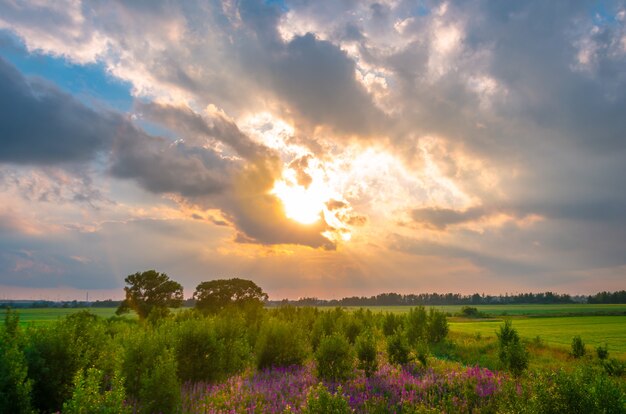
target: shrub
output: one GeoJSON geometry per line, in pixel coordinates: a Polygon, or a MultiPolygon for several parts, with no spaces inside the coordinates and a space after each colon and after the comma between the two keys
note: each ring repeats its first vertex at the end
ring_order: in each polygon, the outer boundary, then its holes
{"type": "Polygon", "coordinates": [[[167,349],[156,357],[153,365],[149,371],[145,372],[141,379],[141,385],[139,395],[140,412],[145,414],[160,413],[176,413],[180,410],[181,402],[181,386],[176,375],[177,372],[176,361],[172,351],[167,349]]]}
{"type": "Polygon", "coordinates": [[[220,362],[222,353],[222,347],[218,340],[214,326],[209,320],[191,320],[180,323],[179,331],[176,339],[175,348],[175,352],[178,369],[178,375],[181,381],[190,381],[194,382],[203,381],[213,382],[222,378],[222,371],[220,362]]]}
{"type": "Polygon", "coordinates": [[[27,378],[27,365],[25,357],[17,342],[17,326],[13,330],[6,324],[4,332],[0,332],[0,413],[6,413],[23,414],[32,412],[30,394],[32,387],[32,380],[27,378]]]}
{"type": "Polygon", "coordinates": [[[395,334],[388,338],[387,343],[387,350],[389,361],[390,363],[403,365],[407,364],[410,360],[410,350],[408,342],[404,332],[398,330],[395,334]]]}
{"type": "Polygon", "coordinates": [[[302,365],[306,357],[307,353],[306,343],[299,327],[294,324],[281,320],[272,318],[265,322],[261,329],[257,343],[256,351],[257,365],[258,369],[274,366],[302,365]]]}
{"type": "Polygon", "coordinates": [[[321,382],[318,386],[312,389],[307,398],[307,404],[303,412],[306,414],[347,414],[352,412],[349,406],[347,398],[343,395],[341,385],[333,395],[321,382]]]}
{"type": "Polygon", "coordinates": [[[602,366],[605,372],[610,376],[619,377],[623,376],[626,372],[626,364],[615,358],[611,358],[602,361],[602,366]]]}
{"type": "Polygon", "coordinates": [[[506,320],[500,328],[499,332],[496,332],[499,342],[499,358],[502,364],[515,376],[519,376],[528,367],[528,354],[524,346],[520,340],[516,330],[512,327],[512,323],[510,320],[506,320]]]}
{"type": "Polygon", "coordinates": [[[323,311],[318,315],[313,324],[311,332],[311,345],[314,351],[316,351],[323,337],[333,335],[337,330],[337,324],[343,313],[342,309],[338,308],[332,311],[323,311]]]}
{"type": "Polygon", "coordinates": [[[354,361],[352,351],[349,343],[343,335],[333,334],[322,339],[315,354],[315,358],[317,365],[318,376],[323,379],[336,381],[348,379],[354,375],[354,361]]]}
{"type": "Polygon", "coordinates": [[[382,330],[383,328],[383,334],[388,337],[394,334],[398,328],[402,327],[403,320],[402,316],[391,313],[386,313],[383,319],[382,330]]]}
{"type": "Polygon", "coordinates": [[[431,343],[438,343],[442,341],[447,336],[449,329],[445,313],[438,311],[433,308],[431,308],[429,312],[427,326],[428,341],[431,343]]]}
{"type": "Polygon", "coordinates": [[[63,404],[63,414],[129,414],[132,412],[130,406],[124,404],[125,398],[125,394],[122,381],[119,375],[114,375],[110,380],[108,384],[105,384],[104,377],[104,372],[95,368],[91,368],[86,371],[79,370],[76,375],[74,381],[74,391],[71,399],[63,404]]]}
{"type": "Polygon", "coordinates": [[[346,337],[351,344],[355,343],[356,339],[363,330],[363,326],[360,320],[357,319],[352,315],[347,314],[343,321],[343,332],[346,337]]]}
{"type": "Polygon", "coordinates": [[[428,314],[423,306],[418,306],[420,307],[410,309],[405,321],[406,327],[406,333],[407,339],[410,345],[415,345],[422,340],[426,339],[428,332],[428,314]]]}
{"type": "Polygon", "coordinates": [[[371,331],[367,331],[359,336],[356,340],[356,344],[355,345],[359,368],[364,370],[367,377],[369,377],[376,371],[378,366],[377,357],[376,341],[371,331]]]}
{"type": "Polygon", "coordinates": [[[562,370],[537,373],[527,380],[510,387],[502,398],[498,412],[540,413],[545,414],[578,413],[582,414],[593,413],[624,413],[623,393],[619,384],[600,371],[596,371],[587,367],[583,367],[571,372],[567,372],[562,370]]]}
{"type": "Polygon", "coordinates": [[[605,343],[604,347],[600,346],[597,347],[596,350],[597,355],[600,360],[605,360],[607,359],[609,354],[608,349],[608,345],[605,343]]]}
{"type": "Polygon", "coordinates": [[[580,336],[574,336],[572,340],[571,347],[571,353],[574,358],[580,358],[584,356],[586,352],[585,345],[580,336]]]}
{"type": "Polygon", "coordinates": [[[34,407],[41,411],[47,412],[60,410],[64,401],[70,398],[72,393],[74,377],[79,368],[98,367],[108,362],[102,357],[107,354],[107,350],[110,339],[106,334],[103,324],[99,323],[96,316],[86,311],[82,311],[71,315],[59,322],[48,326],[35,328],[29,331],[24,349],[24,353],[28,366],[28,376],[33,379],[32,400],[34,407]]]}
{"type": "Polygon", "coordinates": [[[220,365],[220,369],[224,376],[229,376],[244,369],[252,358],[251,351],[248,341],[248,334],[245,320],[242,314],[238,313],[229,313],[231,314],[220,315],[215,321],[216,334],[221,346],[220,365]]]}
{"type": "Polygon", "coordinates": [[[476,307],[464,306],[463,306],[460,313],[462,317],[463,316],[469,318],[478,318],[482,316],[476,307]]]}
{"type": "Polygon", "coordinates": [[[122,364],[122,373],[125,379],[125,387],[128,395],[136,401],[136,408],[142,413],[162,412],[175,413],[180,403],[180,383],[178,379],[175,353],[172,345],[168,340],[175,339],[166,334],[174,329],[171,323],[160,326],[163,331],[150,328],[148,324],[144,329],[121,338],[124,342],[124,358],[122,364]]]}

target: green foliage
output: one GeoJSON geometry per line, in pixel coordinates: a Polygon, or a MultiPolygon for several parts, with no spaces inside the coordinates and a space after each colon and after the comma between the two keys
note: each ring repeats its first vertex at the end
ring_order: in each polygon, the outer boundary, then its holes
{"type": "Polygon", "coordinates": [[[389,362],[393,364],[398,364],[403,365],[407,364],[410,360],[410,349],[408,341],[404,332],[400,330],[387,339],[387,350],[389,362]]]}
{"type": "Polygon", "coordinates": [[[146,372],[141,377],[141,384],[139,394],[139,403],[140,413],[150,414],[155,413],[176,413],[180,411],[181,401],[181,385],[177,377],[177,370],[176,361],[172,351],[167,349],[154,358],[154,365],[146,372]]]}
{"type": "Polygon", "coordinates": [[[430,309],[428,316],[427,330],[428,342],[431,343],[438,343],[442,341],[447,335],[449,331],[446,314],[433,308],[430,309]]]}
{"type": "Polygon", "coordinates": [[[354,359],[351,347],[346,338],[339,334],[333,334],[322,339],[315,354],[315,358],[317,365],[317,371],[318,375],[321,379],[337,381],[351,378],[354,374],[354,359]]]}
{"type": "Polygon", "coordinates": [[[307,355],[307,351],[306,342],[300,328],[296,324],[273,318],[271,318],[264,323],[261,329],[257,343],[256,351],[257,357],[257,367],[261,369],[273,366],[279,366],[302,365],[307,355]]]}
{"type": "Polygon", "coordinates": [[[21,349],[21,336],[19,330],[19,315],[15,312],[9,310],[5,316],[5,320],[4,329],[0,331],[0,414],[24,414],[32,412],[31,405],[31,398],[32,380],[27,378],[27,363],[23,352],[21,349]]]}
{"type": "Polygon", "coordinates": [[[64,401],[71,397],[72,393],[74,376],[79,369],[93,366],[97,367],[105,364],[110,339],[106,334],[103,324],[99,323],[96,316],[85,311],[71,315],[52,326],[40,327],[29,331],[24,348],[24,352],[28,366],[28,376],[33,379],[32,398],[34,407],[42,411],[55,411],[60,410],[64,401]]]}
{"type": "Polygon", "coordinates": [[[408,342],[412,347],[421,341],[426,340],[428,333],[428,315],[425,308],[422,306],[410,309],[406,317],[405,324],[405,329],[408,342]]]}
{"type": "Polygon", "coordinates": [[[580,358],[584,356],[586,352],[585,345],[583,341],[579,335],[573,337],[571,345],[571,353],[574,358],[580,358]]]}
{"type": "Polygon", "coordinates": [[[355,343],[356,339],[363,330],[363,326],[362,322],[353,315],[347,313],[343,319],[342,329],[343,327],[343,332],[345,336],[351,344],[355,343]]]}
{"type": "Polygon", "coordinates": [[[125,298],[120,305],[116,313],[119,314],[132,310],[136,312],[141,321],[151,316],[151,319],[157,319],[168,314],[170,308],[181,307],[183,300],[183,288],[179,283],[172,280],[164,273],[160,273],[154,270],[143,271],[130,275],[125,278],[125,282],[128,286],[124,288],[125,294],[125,298]]]}
{"type": "Polygon", "coordinates": [[[503,325],[501,325],[499,332],[496,333],[499,341],[499,358],[502,364],[515,376],[520,376],[524,370],[528,367],[528,353],[522,343],[516,330],[512,327],[512,323],[510,320],[506,320],[503,325]]]}
{"type": "Polygon", "coordinates": [[[344,311],[340,308],[336,308],[331,311],[320,312],[312,327],[310,340],[313,350],[316,351],[321,341],[325,336],[329,336],[338,331],[338,326],[340,319],[344,316],[344,311]]]}
{"type": "Polygon", "coordinates": [[[122,380],[117,373],[108,381],[105,381],[104,372],[95,368],[89,368],[87,371],[79,370],[76,375],[74,381],[74,389],[72,398],[63,404],[63,414],[129,414],[132,412],[131,407],[125,404],[125,393],[122,380]]]}
{"type": "Polygon", "coordinates": [[[178,370],[178,375],[182,382],[189,381],[195,382],[202,381],[214,382],[221,379],[222,375],[220,375],[222,371],[220,358],[223,350],[218,338],[216,331],[211,321],[205,320],[190,320],[180,323],[175,344],[175,352],[178,370]]]}
{"type": "Polygon", "coordinates": [[[306,407],[303,411],[304,414],[347,414],[352,412],[348,403],[347,397],[342,394],[342,388],[338,387],[337,391],[333,395],[321,382],[318,386],[312,389],[307,398],[307,403],[306,407]]]}
{"type": "Polygon", "coordinates": [[[606,360],[608,357],[609,356],[608,345],[605,343],[604,347],[600,345],[596,348],[596,352],[599,359],[602,360],[606,360]]]}
{"type": "Polygon", "coordinates": [[[602,361],[601,364],[605,372],[610,376],[619,377],[623,376],[626,372],[626,363],[623,362],[615,358],[611,358],[602,361]]]}
{"type": "Polygon", "coordinates": [[[371,331],[366,331],[356,338],[355,345],[356,353],[358,361],[358,367],[364,371],[367,377],[369,377],[374,373],[375,373],[378,367],[376,341],[371,331]]]}
{"type": "Polygon", "coordinates": [[[384,316],[382,326],[383,334],[387,337],[393,335],[396,331],[398,329],[402,326],[403,322],[403,316],[388,312],[384,316]]]}
{"type": "Polygon", "coordinates": [[[460,315],[469,318],[479,318],[483,316],[481,314],[476,307],[466,306],[461,307],[460,315]]]}
{"type": "Polygon", "coordinates": [[[588,367],[582,367],[572,372],[560,370],[536,373],[520,383],[508,388],[502,396],[499,412],[557,414],[622,413],[626,412],[626,408],[623,400],[623,393],[618,383],[612,380],[602,372],[594,370],[588,367]]]}
{"type": "Polygon", "coordinates": [[[206,314],[214,314],[230,306],[241,307],[253,307],[262,308],[269,296],[263,290],[252,281],[238,278],[221,279],[202,282],[197,287],[193,296],[196,301],[195,305],[197,309],[206,314]]]}

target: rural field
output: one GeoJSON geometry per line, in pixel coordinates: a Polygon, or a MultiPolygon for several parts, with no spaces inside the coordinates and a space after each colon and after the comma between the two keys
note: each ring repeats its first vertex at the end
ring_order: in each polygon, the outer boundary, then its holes
{"type": "Polygon", "coordinates": [[[626,305],[512,305],[478,306],[479,318],[462,317],[462,306],[404,307],[269,307],[247,302],[218,308],[162,308],[156,313],[115,316],[115,308],[61,308],[5,310],[0,350],[10,364],[0,364],[0,375],[9,386],[9,403],[0,403],[0,412],[84,413],[84,407],[103,407],[105,413],[318,413],[496,413],[562,413],[626,413],[626,305]],[[584,343],[582,352],[577,356],[571,342],[578,335],[584,343]],[[602,357],[595,349],[599,346],[608,353],[602,357]]]}

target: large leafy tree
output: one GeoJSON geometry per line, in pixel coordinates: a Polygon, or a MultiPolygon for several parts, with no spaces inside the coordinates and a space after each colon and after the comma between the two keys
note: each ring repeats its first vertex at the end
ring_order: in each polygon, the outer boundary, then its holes
{"type": "Polygon", "coordinates": [[[268,298],[268,295],[257,285],[253,282],[249,280],[236,278],[230,279],[221,279],[203,282],[198,285],[193,296],[196,301],[196,308],[206,314],[211,313],[216,313],[229,306],[238,306],[242,307],[255,306],[261,307],[268,298]]]}
{"type": "Polygon", "coordinates": [[[143,271],[130,275],[125,278],[125,282],[128,286],[124,288],[126,296],[115,313],[119,314],[134,310],[142,321],[152,313],[162,315],[166,315],[171,307],[181,307],[183,300],[183,287],[177,282],[172,280],[164,273],[160,273],[154,270],[143,271]]]}

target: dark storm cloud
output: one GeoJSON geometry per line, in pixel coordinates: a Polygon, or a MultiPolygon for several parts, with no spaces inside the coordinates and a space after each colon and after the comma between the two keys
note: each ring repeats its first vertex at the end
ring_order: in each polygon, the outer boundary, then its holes
{"type": "Polygon", "coordinates": [[[98,151],[106,149],[117,135],[125,122],[120,115],[105,111],[97,111],[87,107],[68,94],[41,80],[27,79],[0,57],[0,144],[0,162],[45,165],[61,163],[86,161],[92,159],[98,151]]]}
{"type": "Polygon", "coordinates": [[[314,125],[329,125],[344,133],[367,135],[381,127],[380,123],[384,121],[382,113],[375,107],[363,86],[358,83],[355,77],[355,62],[331,42],[316,39],[314,35],[309,33],[303,36],[297,36],[287,44],[284,51],[272,65],[275,88],[278,94],[288,101],[292,110],[314,125]]]}
{"type": "Polygon", "coordinates": [[[114,147],[111,170],[114,176],[121,178],[133,179],[144,188],[154,193],[176,193],[186,196],[205,196],[221,192],[228,184],[232,168],[229,162],[221,158],[212,151],[200,148],[190,147],[181,142],[174,143],[162,138],[143,136],[137,136],[132,139],[119,139],[114,147]]]}
{"type": "Polygon", "coordinates": [[[420,223],[442,230],[451,225],[463,223],[476,220],[484,216],[487,213],[481,208],[471,208],[464,211],[442,208],[421,208],[412,210],[411,214],[414,221],[420,223]]]}
{"type": "Polygon", "coordinates": [[[199,141],[200,145],[205,144],[207,139],[215,139],[229,146],[240,156],[250,160],[272,157],[276,157],[268,148],[253,141],[239,129],[235,123],[220,115],[215,115],[211,119],[207,119],[189,108],[151,103],[140,102],[135,105],[136,110],[152,120],[180,133],[192,143],[199,141]]]}

